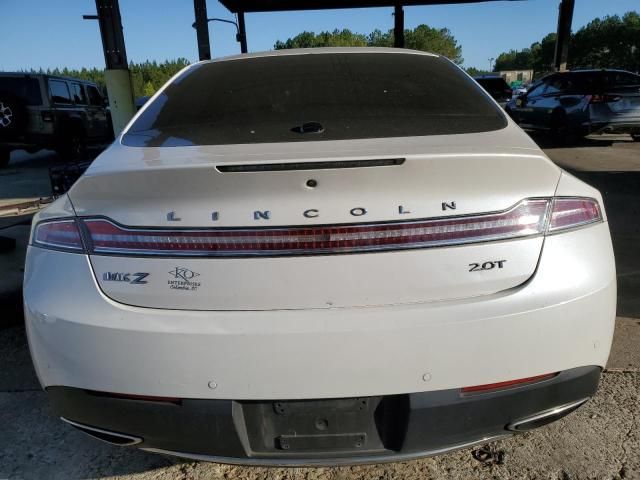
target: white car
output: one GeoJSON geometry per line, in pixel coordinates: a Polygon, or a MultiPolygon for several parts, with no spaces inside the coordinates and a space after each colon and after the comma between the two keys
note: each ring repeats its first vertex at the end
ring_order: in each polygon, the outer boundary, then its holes
{"type": "Polygon", "coordinates": [[[106,441],[184,457],[242,464],[307,465],[378,462],[433,455],[544,425],[574,410],[594,395],[610,350],[616,305],[615,266],[601,193],[555,166],[468,75],[442,56],[408,50],[343,48],[270,52],[197,63],[184,69],[145,105],[117,139],[64,196],[34,218],[24,282],[26,324],[36,370],[56,414],[75,427],[106,441]]]}

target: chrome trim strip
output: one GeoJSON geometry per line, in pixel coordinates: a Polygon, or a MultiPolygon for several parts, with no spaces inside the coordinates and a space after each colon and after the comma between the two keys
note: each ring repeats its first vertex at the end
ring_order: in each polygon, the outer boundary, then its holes
{"type": "Polygon", "coordinates": [[[516,421],[508,424],[506,428],[511,431],[516,431],[520,432],[525,430],[518,430],[518,427],[524,424],[532,422],[552,416],[558,415],[569,410],[576,408],[587,402],[590,398],[588,397],[571,403],[556,407],[550,410],[545,411],[516,421]]]}
{"type": "MultiPolygon", "coordinates": [[[[62,421],[81,430],[86,430],[122,438],[131,441],[128,443],[119,443],[111,442],[102,438],[94,437],[95,438],[109,444],[120,446],[129,446],[136,445],[142,443],[143,439],[142,438],[115,432],[94,427],[83,424],[69,420],[64,417],[59,417],[62,421]]],[[[89,433],[86,434],[90,435],[89,433]]]]}
{"type": "Polygon", "coordinates": [[[179,228],[152,228],[124,226],[106,217],[80,217],[82,229],[89,242],[88,254],[99,255],[121,255],[159,257],[215,257],[219,258],[301,256],[308,256],[328,254],[342,254],[376,252],[463,245],[544,236],[551,218],[552,197],[532,197],[521,200],[505,210],[464,215],[457,215],[400,221],[365,222],[348,224],[308,225],[298,225],[290,227],[278,226],[247,227],[179,228]],[[192,250],[194,251],[133,249],[94,246],[86,222],[97,221],[104,221],[126,232],[155,233],[205,233],[232,232],[236,233],[263,232],[287,232],[326,228],[347,227],[362,227],[373,228],[387,226],[399,226],[420,224],[430,222],[478,219],[480,222],[484,218],[497,215],[505,215],[519,208],[524,202],[546,201],[547,205],[539,223],[539,230],[531,233],[498,234],[462,239],[361,246],[353,247],[342,247],[307,250],[294,249],[290,250],[256,250],[216,251],[192,250]]]}
{"type": "Polygon", "coordinates": [[[401,454],[359,456],[324,458],[301,458],[297,457],[285,458],[275,458],[271,457],[265,458],[247,457],[243,458],[223,457],[172,451],[153,448],[140,448],[149,452],[174,456],[188,459],[234,465],[259,466],[290,467],[311,467],[344,466],[367,464],[376,464],[411,460],[443,454],[512,436],[513,432],[504,434],[480,438],[469,442],[432,450],[401,454]]]}

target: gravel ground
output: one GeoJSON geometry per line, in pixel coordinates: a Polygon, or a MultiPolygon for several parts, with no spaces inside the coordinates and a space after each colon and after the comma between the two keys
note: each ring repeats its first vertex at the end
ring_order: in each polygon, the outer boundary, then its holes
{"type": "Polygon", "coordinates": [[[0,479],[125,479],[129,480],[230,479],[252,480],[263,479],[299,480],[436,479],[640,479],[640,372],[608,372],[604,374],[599,392],[588,404],[564,419],[536,431],[490,444],[489,448],[496,460],[485,464],[474,459],[471,448],[443,456],[407,462],[365,466],[330,468],[264,468],[231,466],[209,463],[185,461],[103,444],[63,424],[50,415],[44,393],[37,391],[0,393],[0,425],[4,425],[0,441],[0,479]]]}

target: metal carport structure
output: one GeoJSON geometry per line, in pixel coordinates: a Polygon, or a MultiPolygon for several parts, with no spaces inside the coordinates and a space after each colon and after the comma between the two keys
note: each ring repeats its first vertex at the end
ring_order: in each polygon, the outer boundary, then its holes
{"type": "MultiPolygon", "coordinates": [[[[220,0],[218,1],[237,17],[237,23],[223,19],[209,19],[207,13],[206,0],[193,0],[195,21],[193,25],[196,30],[199,60],[211,59],[211,51],[208,28],[209,21],[216,20],[235,23],[237,30],[237,38],[243,54],[248,52],[245,14],[257,12],[305,11],[335,9],[345,9],[387,7],[394,9],[394,46],[400,48],[404,47],[404,7],[451,4],[480,3],[499,0],[220,0]]],[[[119,132],[135,112],[131,86],[129,78],[126,51],[118,0],[95,0],[97,15],[85,15],[84,19],[97,19],[99,23],[106,66],[105,77],[108,89],[115,132],[119,132]]],[[[555,70],[566,70],[572,19],[575,0],[560,0],[559,7],[554,63],[555,70]]],[[[501,0],[505,1],[522,1],[520,0],[501,0]]]]}

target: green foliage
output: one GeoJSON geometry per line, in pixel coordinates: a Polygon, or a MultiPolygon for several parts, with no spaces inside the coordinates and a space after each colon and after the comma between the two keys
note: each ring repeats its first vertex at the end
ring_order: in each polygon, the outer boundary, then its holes
{"type": "MultiPolygon", "coordinates": [[[[168,60],[161,63],[147,61],[142,63],[130,62],[129,67],[131,75],[134,93],[134,97],[148,96],[152,95],[174,75],[180,70],[189,64],[188,60],[184,58],[179,58],[175,60],[168,60]]],[[[89,69],[83,68],[80,70],[72,69],[64,68],[29,70],[33,73],[44,73],[48,74],[82,79],[92,81],[104,88],[104,70],[96,68],[89,69]]]]}
{"type": "Polygon", "coordinates": [[[487,74],[493,73],[486,70],[480,69],[473,67],[467,67],[469,68],[465,68],[466,73],[472,77],[484,75],[489,75],[487,74]]]}
{"type": "Polygon", "coordinates": [[[332,32],[325,31],[317,34],[305,31],[292,38],[287,39],[285,42],[277,41],[273,48],[278,49],[307,48],[324,47],[364,46],[367,46],[367,39],[365,35],[354,33],[347,29],[340,30],[336,29],[332,32]]]}
{"type": "MultiPolygon", "coordinates": [[[[579,68],[618,68],[633,71],[640,71],[640,16],[637,12],[631,11],[621,17],[617,16],[607,16],[602,19],[596,18],[573,34],[570,39],[568,68],[572,69],[579,68]]],[[[530,48],[517,51],[513,50],[501,53],[496,59],[495,70],[533,69],[537,76],[552,70],[555,50],[556,33],[550,33],[539,42],[533,43],[530,48]]]]}
{"type": "Polygon", "coordinates": [[[576,32],[571,41],[569,59],[572,66],[580,67],[619,68],[636,71],[640,70],[640,15],[634,11],[629,11],[621,18],[617,15],[604,17],[603,19],[597,18],[576,32]]]}
{"type": "MultiPolygon", "coordinates": [[[[279,40],[274,44],[274,49],[303,48],[350,46],[355,47],[371,46],[380,47],[393,47],[394,41],[393,29],[385,33],[377,29],[367,35],[352,32],[347,29],[340,30],[336,29],[332,32],[325,31],[318,34],[306,31],[284,41],[279,40]]],[[[435,29],[423,24],[412,30],[405,30],[405,44],[407,48],[440,54],[449,58],[457,64],[461,64],[463,60],[461,55],[462,49],[448,29],[435,29]]]]}

